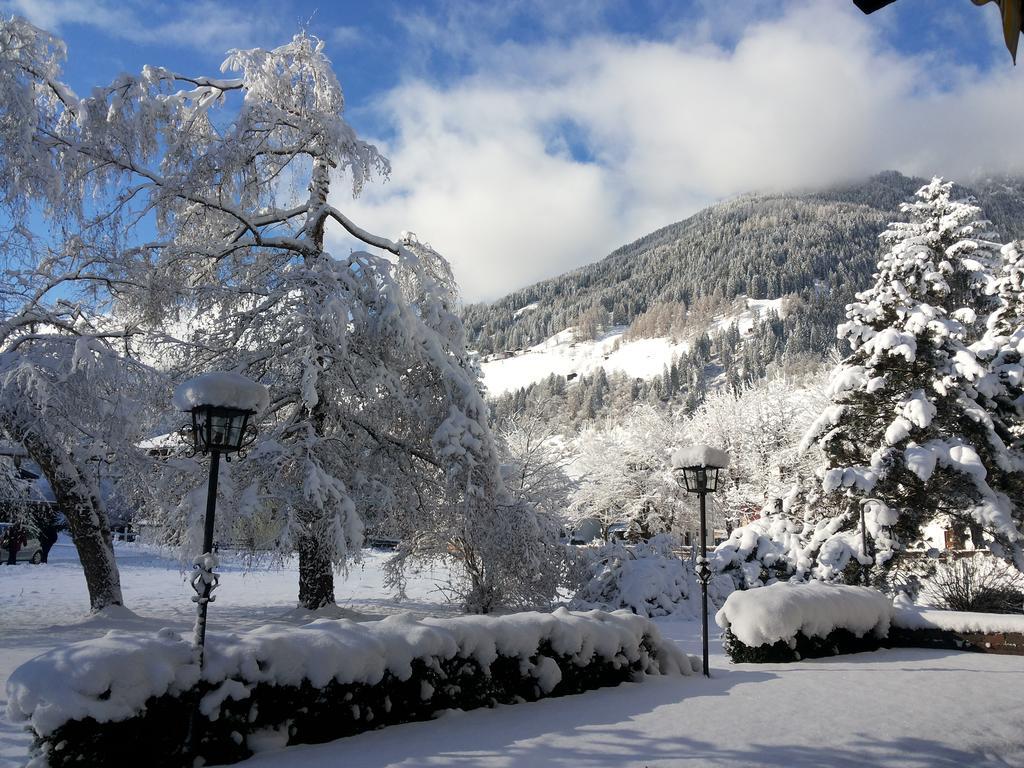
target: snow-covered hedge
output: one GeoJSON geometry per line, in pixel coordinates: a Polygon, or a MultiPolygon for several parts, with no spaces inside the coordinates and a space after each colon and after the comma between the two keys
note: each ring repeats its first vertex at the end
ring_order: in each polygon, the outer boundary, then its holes
{"type": "Polygon", "coordinates": [[[583,561],[583,585],[570,604],[573,609],[628,610],[641,616],[652,617],[678,613],[697,615],[688,604],[688,599],[698,591],[693,573],[673,551],[674,539],[665,533],[631,547],[618,542],[577,550],[583,561]]]}
{"type": "Polygon", "coordinates": [[[909,606],[897,600],[887,645],[892,646],[958,650],[1001,654],[1024,655],[1024,615],[1003,614],[925,609],[909,606]]]}
{"type": "Polygon", "coordinates": [[[864,587],[829,584],[817,581],[803,584],[780,582],[765,587],[732,593],[716,616],[717,623],[725,632],[725,646],[733,661],[788,661],[808,657],[875,649],[887,635],[893,611],[891,599],[878,591],[864,587]]]}
{"type": "Polygon", "coordinates": [[[114,630],[102,638],[55,649],[24,664],[12,674],[7,685],[9,719],[26,724],[35,734],[34,768],[80,765],[135,765],[181,767],[190,714],[199,702],[197,755],[208,764],[237,762],[264,748],[325,741],[390,724],[430,718],[441,709],[465,709],[570,694],[640,678],[646,674],[691,674],[695,661],[661,638],[651,621],[628,613],[572,613],[562,608],[552,614],[534,613],[417,620],[405,614],[362,625],[346,620],[319,620],[301,628],[268,626],[244,634],[210,637],[202,679],[189,644],[171,629],[150,636],[114,630]]]}
{"type": "Polygon", "coordinates": [[[892,618],[892,626],[908,630],[940,629],[960,633],[1011,633],[1024,634],[1024,615],[955,611],[922,608],[897,605],[892,618]]]}

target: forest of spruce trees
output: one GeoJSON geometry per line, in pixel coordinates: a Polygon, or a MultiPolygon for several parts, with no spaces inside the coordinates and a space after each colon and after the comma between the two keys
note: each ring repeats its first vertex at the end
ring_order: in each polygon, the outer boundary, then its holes
{"type": "MultiPolygon", "coordinates": [[[[674,358],[659,377],[642,381],[626,373],[596,372],[568,384],[559,375],[497,398],[492,416],[499,421],[508,414],[540,411],[560,428],[572,431],[610,409],[640,402],[681,404],[688,413],[701,403],[711,380],[735,388],[764,377],[770,370],[805,371],[840,349],[835,328],[844,320],[846,306],[869,285],[880,253],[878,238],[889,222],[900,218],[899,206],[927,181],[887,170],[863,182],[815,192],[780,194],[752,194],[712,206],[622,247],[596,263],[514,292],[491,304],[467,304],[463,316],[471,344],[483,355],[526,349],[569,327],[576,329],[577,338],[592,338],[608,328],[629,326],[623,339],[668,336],[690,340],[690,351],[674,358]],[[785,299],[785,312],[762,315],[749,334],[741,335],[736,324],[709,336],[707,331],[712,319],[737,313],[737,298],[785,299]]],[[[1004,242],[1024,235],[1024,180],[1003,178],[955,186],[957,196],[974,196],[1004,242]]]]}

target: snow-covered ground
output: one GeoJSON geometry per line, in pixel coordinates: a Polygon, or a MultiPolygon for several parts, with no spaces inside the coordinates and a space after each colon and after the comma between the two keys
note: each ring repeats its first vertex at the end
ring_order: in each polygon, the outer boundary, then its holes
{"type": "MultiPolygon", "coordinates": [[[[783,665],[731,665],[712,641],[712,678],[660,678],[576,696],[488,710],[445,713],[436,721],[397,726],[321,745],[299,746],[258,755],[241,765],[265,768],[326,768],[341,765],[377,768],[392,766],[692,766],[993,766],[1024,765],[1024,703],[1017,692],[1024,681],[1024,658],[926,650],[895,650],[783,665]]],[[[0,682],[21,662],[51,647],[100,634],[112,626],[150,631],[166,625],[187,629],[193,617],[190,590],[176,563],[129,544],[118,549],[127,603],[141,618],[82,619],[86,603],[84,583],[71,548],[61,544],[47,566],[0,567],[0,682]]],[[[243,629],[267,621],[302,621],[293,611],[297,580],[293,563],[279,570],[246,574],[236,568],[226,568],[217,602],[211,606],[211,642],[217,642],[218,631],[243,629]]],[[[444,572],[427,573],[410,583],[410,603],[400,603],[386,595],[380,567],[385,555],[370,554],[346,581],[338,580],[338,594],[346,610],[379,616],[407,608],[421,614],[450,612],[435,587],[444,572]]],[[[22,766],[29,739],[24,732],[0,718],[0,768],[22,766]]],[[[690,653],[700,652],[699,623],[659,618],[661,630],[690,653]]]]}
{"type": "Polygon", "coordinates": [[[546,378],[553,373],[563,377],[573,374],[589,376],[602,366],[607,372],[622,371],[636,377],[648,379],[661,374],[664,366],[671,363],[672,357],[688,350],[687,342],[675,342],[667,338],[641,339],[630,342],[621,341],[619,349],[612,351],[615,343],[621,340],[626,328],[618,326],[594,341],[574,341],[573,330],[565,330],[513,357],[492,360],[482,363],[483,380],[489,396],[496,396],[525,387],[546,378]]]}
{"type": "MultiPolygon", "coordinates": [[[[553,373],[563,377],[573,374],[589,376],[602,366],[608,374],[615,371],[646,380],[661,374],[665,366],[671,365],[673,359],[688,350],[689,343],[662,337],[624,341],[625,326],[618,326],[604,333],[599,339],[590,341],[575,341],[572,329],[561,331],[543,342],[515,355],[502,359],[491,359],[481,364],[484,384],[489,396],[494,397],[539,382],[553,373]],[[613,349],[618,341],[618,349],[613,349]]],[[[757,319],[771,311],[783,314],[785,299],[764,300],[740,299],[735,311],[715,319],[708,330],[712,334],[724,332],[735,322],[741,334],[749,333],[757,319]]],[[[527,305],[518,312],[530,311],[536,305],[527,305]]]]}
{"type": "Polygon", "coordinates": [[[772,311],[784,318],[786,314],[786,298],[770,299],[753,299],[740,296],[737,300],[738,307],[734,311],[715,319],[709,330],[710,335],[725,332],[734,322],[741,336],[750,333],[758,319],[772,311]]]}

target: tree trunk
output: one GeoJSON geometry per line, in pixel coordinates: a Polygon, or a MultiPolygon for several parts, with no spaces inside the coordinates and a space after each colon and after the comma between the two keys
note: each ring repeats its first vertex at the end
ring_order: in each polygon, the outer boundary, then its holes
{"type": "Polygon", "coordinates": [[[61,447],[53,445],[35,431],[15,422],[6,425],[11,436],[23,445],[29,455],[39,466],[54,492],[58,509],[65,515],[73,542],[76,547],[83,568],[90,600],[91,611],[95,612],[112,605],[123,605],[119,574],[114,555],[108,518],[100,500],[91,490],[91,485],[61,447]]]}
{"type": "Polygon", "coordinates": [[[984,550],[988,548],[984,539],[982,526],[975,522],[971,522],[969,525],[969,531],[973,547],[977,550],[984,550]]]}
{"type": "Polygon", "coordinates": [[[320,543],[313,539],[303,537],[298,541],[299,557],[299,602],[302,607],[312,611],[335,603],[333,572],[333,566],[330,558],[320,543]]]}
{"type": "MultiPolygon", "coordinates": [[[[335,603],[334,584],[334,571],[332,558],[324,543],[309,535],[302,535],[298,539],[299,561],[299,604],[310,611],[335,603]]],[[[316,435],[322,438],[325,430],[326,418],[324,410],[324,393],[318,392],[320,399],[310,412],[309,417],[316,435]]],[[[306,530],[318,530],[316,520],[306,530]]],[[[323,511],[311,510],[311,514],[323,515],[323,511]]]]}

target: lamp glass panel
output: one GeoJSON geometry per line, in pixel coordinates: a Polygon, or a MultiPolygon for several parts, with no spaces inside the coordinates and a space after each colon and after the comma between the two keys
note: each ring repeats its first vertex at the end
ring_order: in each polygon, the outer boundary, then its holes
{"type": "Polygon", "coordinates": [[[692,493],[707,492],[716,492],[718,484],[720,467],[691,466],[681,468],[681,472],[685,485],[687,491],[692,493]]]}
{"type": "Polygon", "coordinates": [[[236,409],[204,407],[199,407],[193,410],[194,432],[197,449],[206,452],[213,450],[224,452],[232,452],[240,449],[249,412],[236,409]]]}
{"type": "Polygon", "coordinates": [[[710,492],[715,492],[717,489],[719,474],[719,467],[707,467],[706,474],[707,482],[706,489],[710,492]]]}

